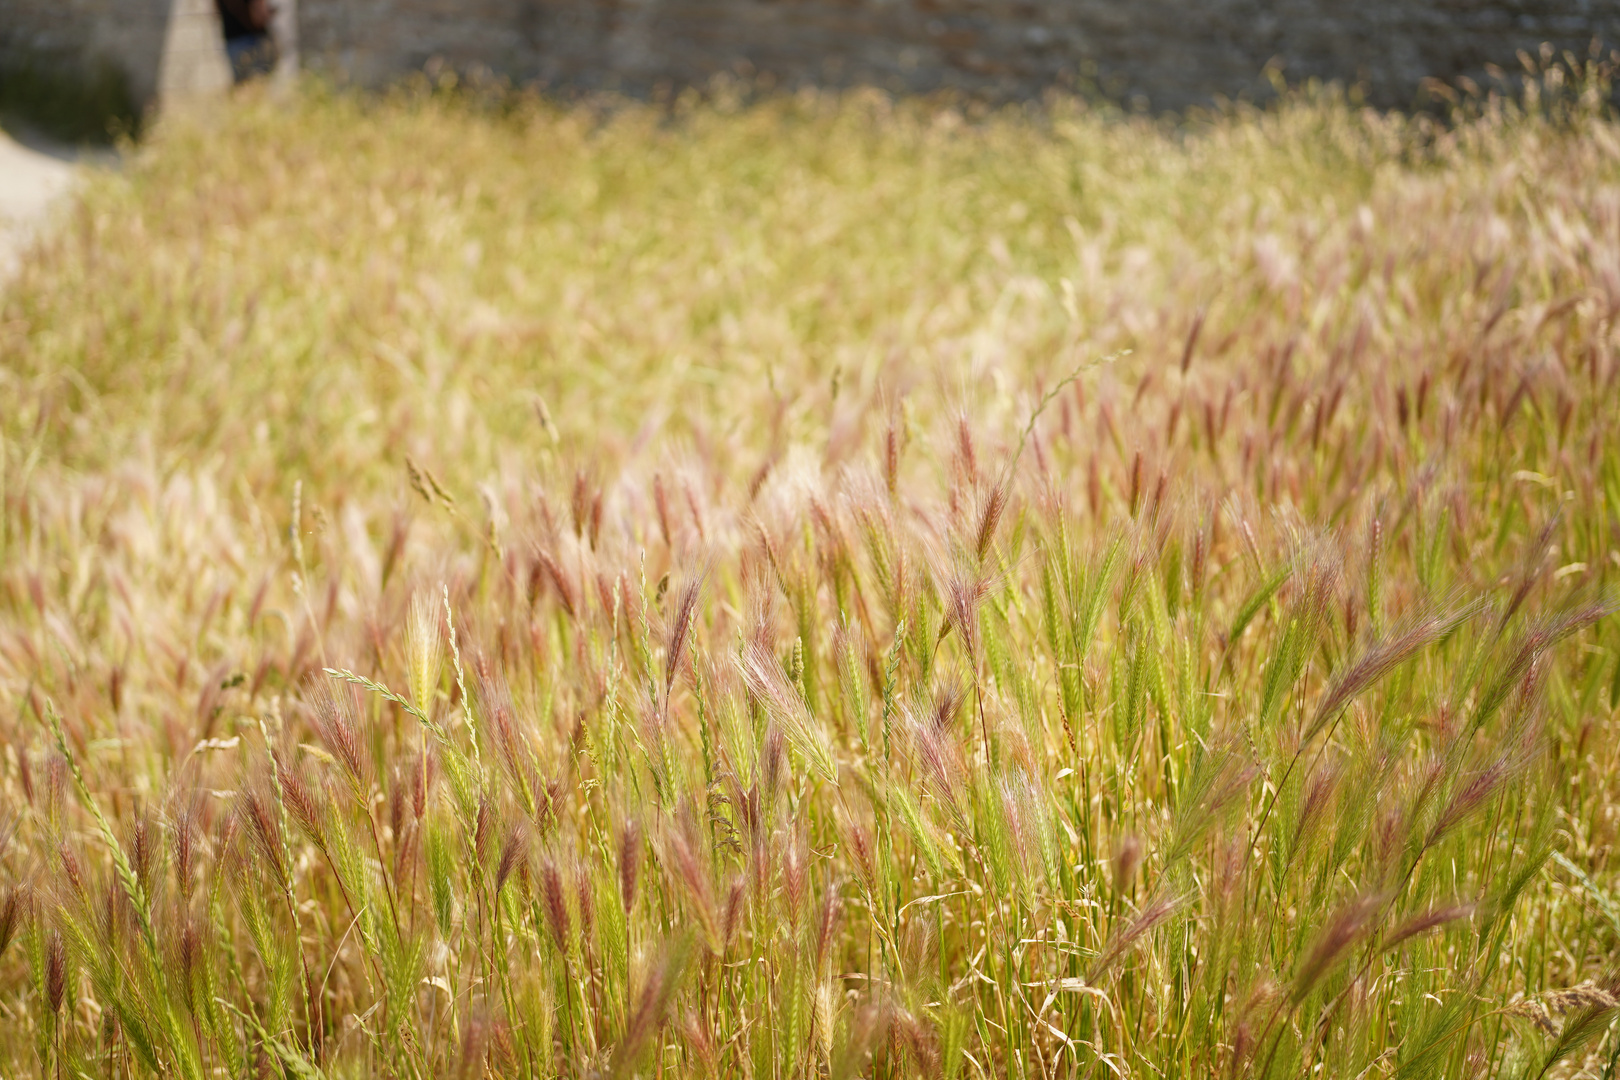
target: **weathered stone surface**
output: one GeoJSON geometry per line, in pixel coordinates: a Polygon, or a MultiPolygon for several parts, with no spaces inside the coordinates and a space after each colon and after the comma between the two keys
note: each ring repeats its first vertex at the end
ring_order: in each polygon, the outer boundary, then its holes
{"type": "MultiPolygon", "coordinates": [[[[1519,49],[1534,51],[1543,42],[1584,55],[1593,38],[1620,44],[1620,0],[1088,0],[302,0],[296,9],[286,0],[281,37],[296,37],[305,61],[367,86],[385,83],[434,60],[555,87],[644,89],[702,83],[726,71],[766,77],[783,86],[868,84],[903,93],[952,87],[995,97],[1028,97],[1048,87],[1092,83],[1125,101],[1171,109],[1268,90],[1261,71],[1271,63],[1293,82],[1313,77],[1361,84],[1374,103],[1409,104],[1424,76],[1487,78],[1488,64],[1516,69],[1519,49]]],[[[167,90],[213,86],[219,81],[197,29],[207,21],[209,0],[0,0],[0,65],[28,56],[63,64],[107,60],[120,66],[141,101],[167,90]]]]}
{"type": "Polygon", "coordinates": [[[191,97],[206,97],[220,93],[232,84],[232,73],[222,47],[222,29],[214,0],[173,0],[160,64],[157,96],[168,101],[191,97]]]}
{"type": "Polygon", "coordinates": [[[172,0],[0,0],[0,64],[89,73],[98,65],[110,65],[122,74],[137,102],[149,100],[157,94],[172,0]]]}
{"type": "Polygon", "coordinates": [[[1091,81],[1121,98],[1170,109],[1267,90],[1262,71],[1271,62],[1293,81],[1316,78],[1363,84],[1370,99],[1382,104],[1406,104],[1425,76],[1486,78],[1488,63],[1517,69],[1516,51],[1546,43],[1584,55],[1591,40],[1620,41],[1620,2],[1613,0],[1234,0],[547,0],[305,0],[300,24],[306,58],[370,85],[439,58],[458,67],[482,66],[515,79],[564,86],[631,89],[699,83],[722,71],[769,75],[781,84],[871,84],[897,91],[926,91],[948,86],[1002,97],[1032,95],[1049,86],[1091,81]]]}

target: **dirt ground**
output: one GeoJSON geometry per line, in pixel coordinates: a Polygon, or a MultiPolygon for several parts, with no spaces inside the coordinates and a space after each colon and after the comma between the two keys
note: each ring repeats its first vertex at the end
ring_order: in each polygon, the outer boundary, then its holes
{"type": "Polygon", "coordinates": [[[53,203],[70,188],[77,170],[89,159],[89,154],[71,147],[58,146],[23,133],[14,134],[0,129],[0,282],[10,275],[34,231],[45,221],[53,203]]]}

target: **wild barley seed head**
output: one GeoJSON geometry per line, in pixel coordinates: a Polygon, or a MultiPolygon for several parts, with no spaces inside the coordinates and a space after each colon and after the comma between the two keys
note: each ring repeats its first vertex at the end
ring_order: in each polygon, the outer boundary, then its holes
{"type": "Polygon", "coordinates": [[[566,954],[570,947],[570,921],[561,872],[553,859],[548,857],[541,861],[539,877],[543,912],[547,928],[555,946],[560,952],[566,954]]]}
{"type": "Polygon", "coordinates": [[[425,715],[432,716],[442,660],[442,616],[437,602],[430,590],[421,590],[412,598],[407,628],[407,652],[409,668],[409,684],[414,703],[425,715]]]}
{"type": "Polygon", "coordinates": [[[1411,917],[1391,931],[1380,943],[1380,948],[1387,950],[1453,921],[1470,917],[1476,908],[1475,904],[1459,904],[1449,906],[1435,907],[1411,917]]]}
{"type": "Polygon", "coordinates": [[[425,815],[428,797],[433,779],[436,777],[437,763],[437,756],[425,750],[417,755],[416,761],[411,770],[411,801],[413,815],[419,823],[425,815]]]}
{"type": "Polygon", "coordinates": [[[88,899],[86,883],[81,863],[75,851],[64,842],[58,846],[58,854],[64,875],[75,896],[82,902],[88,899]]]}
{"type": "Polygon", "coordinates": [[[780,727],[773,723],[767,730],[763,759],[764,770],[763,781],[763,803],[765,807],[774,807],[777,794],[780,790],[783,776],[787,772],[786,745],[785,738],[780,727]]]}
{"type": "Polygon", "coordinates": [[[392,781],[385,790],[388,810],[389,834],[397,845],[404,841],[406,824],[408,817],[408,783],[395,766],[392,781]]]}
{"type": "Polygon", "coordinates": [[[278,882],[286,881],[287,871],[283,858],[283,838],[278,817],[275,811],[271,797],[256,784],[251,784],[241,797],[240,802],[242,814],[260,855],[270,867],[278,882]]]}
{"type": "Polygon", "coordinates": [[[577,908],[580,924],[580,934],[584,947],[589,949],[594,942],[596,911],[596,898],[589,871],[585,866],[581,865],[577,870],[575,879],[577,908]]]}
{"type": "Polygon", "coordinates": [[[1448,833],[1476,810],[1483,806],[1511,776],[1513,761],[1505,754],[1491,761],[1456,792],[1435,821],[1426,843],[1431,846],[1448,833]]]}
{"type": "Polygon", "coordinates": [[[834,1046],[835,1033],[836,1001],[832,982],[824,981],[817,986],[814,994],[812,1015],[814,1039],[819,1058],[830,1063],[834,1046]]]}
{"type": "Polygon", "coordinates": [[[127,937],[126,933],[134,923],[133,903],[118,880],[108,880],[103,891],[102,914],[102,931],[105,944],[109,951],[116,950],[127,937]]]}
{"type": "Polygon", "coordinates": [[[517,871],[526,859],[525,851],[526,835],[521,819],[517,819],[509,828],[502,847],[497,869],[495,891],[499,894],[512,874],[517,871]]]}
{"type": "Polygon", "coordinates": [[[324,849],[327,840],[326,829],[326,789],[321,783],[310,781],[300,769],[288,762],[281,764],[280,779],[284,803],[298,826],[317,846],[324,849]]]}
{"type": "Polygon", "coordinates": [[[535,556],[550,582],[559,602],[571,620],[577,620],[580,615],[580,600],[572,580],[563,569],[557,558],[549,551],[543,548],[536,548],[535,556]]]}
{"type": "Polygon", "coordinates": [[[701,1068],[701,1075],[708,1076],[713,1075],[718,1063],[718,1052],[713,1039],[701,1015],[694,1010],[688,1009],[683,1015],[680,1027],[686,1045],[697,1058],[701,1068]]]}
{"type": "Polygon", "coordinates": [[[491,836],[494,826],[494,812],[487,795],[480,798],[474,826],[474,852],[479,866],[487,866],[491,836]]]}
{"type": "Polygon", "coordinates": [[[1094,962],[1091,971],[1086,977],[1087,981],[1093,983],[1111,968],[1137,941],[1170,918],[1181,905],[1182,897],[1168,894],[1161,894],[1148,903],[1132,921],[1110,939],[1094,962]]]}
{"type": "Polygon", "coordinates": [[[63,810],[68,772],[68,763],[60,754],[53,752],[47,757],[46,778],[46,801],[47,819],[54,821],[60,821],[63,810]]]}
{"type": "Polygon", "coordinates": [[[1114,854],[1113,865],[1114,887],[1117,894],[1129,889],[1134,882],[1137,871],[1141,865],[1144,853],[1143,844],[1140,837],[1134,834],[1126,834],[1120,838],[1114,854]]]}
{"type": "Polygon", "coordinates": [[[183,900],[189,900],[195,887],[195,855],[198,811],[194,802],[183,802],[175,816],[172,833],[173,856],[177,883],[183,900]]]}
{"type": "Polygon", "coordinates": [[[63,1006],[67,979],[66,948],[61,934],[53,929],[50,933],[47,944],[46,953],[45,976],[47,1004],[53,1014],[60,1014],[63,1006]]]}
{"type": "Polygon", "coordinates": [[[956,742],[948,731],[939,729],[929,722],[918,723],[914,721],[910,726],[911,742],[915,760],[927,782],[929,791],[945,810],[956,828],[964,835],[971,834],[963,808],[963,782],[966,776],[966,768],[956,742]]]}
{"type": "Polygon", "coordinates": [[[808,856],[804,848],[804,838],[795,831],[788,838],[784,846],[782,863],[783,897],[790,925],[796,933],[802,916],[808,885],[808,856]]]}
{"type": "Polygon", "coordinates": [[[1620,1004],[1620,1000],[1612,993],[1590,982],[1584,982],[1576,986],[1547,992],[1542,995],[1542,1001],[1554,1012],[1564,1014],[1586,1009],[1611,1009],[1620,1004]]]}
{"type": "Polygon", "coordinates": [[[927,717],[935,732],[948,732],[959,713],[966,694],[963,685],[958,679],[942,680],[937,684],[927,717]]]}
{"type": "Polygon", "coordinates": [[[132,827],[129,848],[130,860],[142,889],[150,894],[152,886],[152,876],[157,853],[158,840],[151,818],[145,811],[140,810],[132,827]]]}
{"type": "Polygon", "coordinates": [[[26,917],[26,907],[28,899],[27,886],[18,883],[7,889],[3,901],[0,901],[0,957],[3,957],[6,951],[26,917]]]}
{"type": "Polygon", "coordinates": [[[643,848],[640,826],[633,818],[626,821],[620,833],[618,865],[621,902],[625,913],[629,913],[635,908],[643,848]]]}
{"type": "Polygon", "coordinates": [[[1530,1019],[1548,1035],[1556,1037],[1559,1029],[1552,1021],[1547,1009],[1541,1002],[1532,998],[1527,998],[1508,1006],[1505,1013],[1530,1019]]]}
{"type": "Polygon", "coordinates": [[[846,830],[849,846],[854,856],[855,866],[861,877],[863,886],[870,892],[875,888],[876,876],[874,857],[873,839],[863,824],[851,821],[846,830]]]}
{"type": "Polygon", "coordinates": [[[661,536],[666,546],[672,546],[671,516],[668,496],[664,482],[662,473],[655,473],[653,483],[654,500],[657,520],[661,536]]]}
{"type": "Polygon", "coordinates": [[[33,767],[32,763],[33,755],[26,747],[20,749],[17,756],[19,769],[19,778],[25,799],[30,806],[35,805],[35,793],[33,767]]]}
{"type": "Polygon", "coordinates": [[[460,1039],[460,1058],[456,1075],[463,1080],[486,1075],[488,1048],[492,1024],[485,1015],[470,1015],[466,1021],[460,1039]]]}
{"type": "Polygon", "coordinates": [[[938,1040],[931,1026],[908,1009],[898,1009],[894,1018],[894,1027],[901,1040],[920,1064],[923,1075],[933,1077],[939,1075],[942,1062],[938,1040]]]}
{"type": "Polygon", "coordinates": [[[746,890],[746,881],[742,874],[733,875],[728,885],[722,921],[722,938],[723,946],[728,949],[735,943],[740,928],[745,906],[746,890]]]}
{"type": "Polygon", "coordinates": [[[842,902],[835,888],[829,888],[824,895],[817,921],[815,945],[816,971],[824,973],[828,971],[842,910],[842,902]]]}
{"type": "Polygon", "coordinates": [[[346,683],[334,684],[328,682],[313,690],[315,706],[314,725],[319,736],[345,773],[348,782],[357,798],[365,798],[369,794],[371,779],[370,759],[361,733],[360,718],[365,713],[356,688],[346,683]]]}
{"type": "Polygon", "coordinates": [[[648,967],[634,1005],[627,1017],[624,1036],[616,1049],[616,1054],[626,1058],[638,1057],[644,1046],[662,1025],[667,1002],[671,972],[668,960],[661,958],[648,967]]]}
{"type": "Polygon", "coordinates": [[[692,633],[699,602],[705,582],[711,569],[706,563],[690,575],[677,600],[674,618],[671,623],[666,651],[665,689],[666,697],[682,664],[692,633]]]}
{"type": "Polygon", "coordinates": [[[177,956],[180,975],[180,987],[189,1008],[194,1007],[194,990],[200,965],[203,961],[203,938],[197,921],[189,912],[182,916],[182,924],[177,947],[177,956]]]}
{"type": "Polygon", "coordinates": [[[1382,894],[1363,894],[1341,907],[1318,936],[1316,943],[1296,970],[1290,999],[1297,1004],[1303,1000],[1351,945],[1361,938],[1370,927],[1371,921],[1382,911],[1387,898],[1382,894]]]}
{"type": "Polygon", "coordinates": [[[661,834],[661,860],[691,903],[692,912],[711,950],[717,951],[721,947],[719,918],[713,893],[712,872],[706,854],[709,848],[689,804],[683,805],[668,829],[661,834]]]}
{"type": "Polygon", "coordinates": [[[975,539],[975,555],[978,562],[983,565],[993,542],[1000,519],[1007,505],[1009,494],[1006,484],[996,483],[985,498],[975,539]]]}

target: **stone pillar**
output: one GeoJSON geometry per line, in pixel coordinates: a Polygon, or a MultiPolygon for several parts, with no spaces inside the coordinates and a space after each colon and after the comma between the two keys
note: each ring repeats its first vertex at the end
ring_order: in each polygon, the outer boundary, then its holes
{"type": "Polygon", "coordinates": [[[232,85],[232,76],[225,51],[222,27],[214,0],[172,0],[164,42],[157,89],[159,102],[165,105],[180,101],[219,96],[232,85]]]}
{"type": "Polygon", "coordinates": [[[273,0],[271,32],[277,51],[277,64],[273,77],[278,84],[288,84],[294,79],[300,67],[298,21],[298,0],[273,0]]]}

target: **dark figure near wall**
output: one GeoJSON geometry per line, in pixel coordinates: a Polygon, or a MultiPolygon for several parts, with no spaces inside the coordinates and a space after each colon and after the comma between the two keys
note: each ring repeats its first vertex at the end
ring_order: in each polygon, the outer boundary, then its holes
{"type": "Polygon", "coordinates": [[[223,28],[227,51],[235,81],[240,83],[253,77],[271,73],[277,59],[275,45],[269,31],[273,9],[269,0],[216,0],[223,28]]]}

